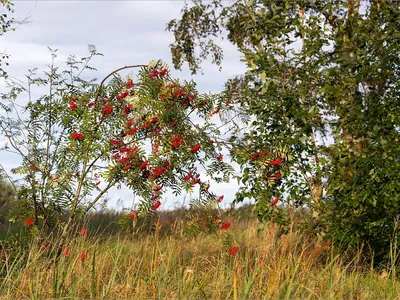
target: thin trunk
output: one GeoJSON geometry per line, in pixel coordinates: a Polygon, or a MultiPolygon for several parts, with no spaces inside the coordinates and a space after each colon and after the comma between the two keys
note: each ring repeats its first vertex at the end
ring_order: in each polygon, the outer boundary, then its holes
{"type": "MultiPolygon", "coordinates": [[[[351,19],[354,15],[358,13],[360,5],[360,0],[347,0],[349,14],[348,15],[347,23],[345,26],[345,34],[347,34],[348,38],[346,42],[344,42],[342,51],[343,55],[343,62],[347,64],[350,61],[354,66],[357,60],[356,53],[357,46],[355,41],[351,19]]],[[[353,135],[349,132],[348,128],[344,127],[342,131],[344,144],[348,151],[353,155],[357,155],[362,148],[361,143],[356,140],[353,135]]],[[[353,84],[349,84],[347,91],[344,91],[344,98],[347,97],[351,103],[351,109],[356,108],[356,91],[357,91],[359,82],[355,81],[353,84]]],[[[343,76],[347,76],[349,75],[353,77],[354,74],[343,72],[343,76]]]]}

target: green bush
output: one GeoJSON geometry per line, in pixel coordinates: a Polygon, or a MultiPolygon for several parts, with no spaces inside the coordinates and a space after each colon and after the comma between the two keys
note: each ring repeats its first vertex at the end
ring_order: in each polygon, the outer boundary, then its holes
{"type": "Polygon", "coordinates": [[[9,211],[13,201],[15,200],[15,192],[14,188],[11,184],[6,181],[2,180],[0,180],[0,223],[4,224],[7,220],[7,218],[6,217],[9,211]]]}

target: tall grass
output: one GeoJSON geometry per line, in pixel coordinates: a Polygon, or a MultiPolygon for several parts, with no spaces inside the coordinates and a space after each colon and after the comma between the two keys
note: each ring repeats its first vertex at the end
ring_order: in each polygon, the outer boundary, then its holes
{"type": "Polygon", "coordinates": [[[258,222],[251,219],[244,221],[237,221],[229,230],[239,248],[238,253],[234,256],[229,254],[229,248],[222,243],[223,237],[210,236],[186,237],[178,226],[167,235],[160,235],[160,228],[150,235],[136,236],[119,235],[100,240],[94,237],[78,238],[71,244],[69,257],[62,256],[57,259],[49,254],[51,250],[42,250],[34,246],[26,257],[24,253],[12,257],[4,250],[2,254],[5,262],[1,268],[0,289],[0,299],[173,299],[398,299],[400,294],[400,283],[374,271],[371,267],[362,265],[357,258],[351,259],[336,255],[331,246],[323,243],[317,243],[295,233],[278,236],[274,226],[266,226],[260,231],[258,222]],[[82,262],[80,257],[82,252],[88,254],[82,262]]]}

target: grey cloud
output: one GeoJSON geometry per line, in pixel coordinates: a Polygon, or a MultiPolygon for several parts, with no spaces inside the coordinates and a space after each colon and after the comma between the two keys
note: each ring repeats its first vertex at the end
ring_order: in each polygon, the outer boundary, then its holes
{"type": "Polygon", "coordinates": [[[71,3],[58,1],[52,2],[39,2],[35,5],[31,2],[18,2],[15,9],[21,17],[30,14],[32,23],[20,27],[14,38],[24,35],[25,41],[43,44],[49,44],[57,41],[58,45],[83,45],[100,39],[103,45],[110,44],[114,46],[121,45],[149,44],[154,40],[160,39],[160,33],[164,32],[166,22],[179,11],[178,6],[182,6],[184,2],[172,2],[173,6],[166,1],[149,3],[140,1],[124,2],[102,1],[98,2],[84,1],[71,3]],[[148,9],[151,4],[152,10],[148,9]]]}

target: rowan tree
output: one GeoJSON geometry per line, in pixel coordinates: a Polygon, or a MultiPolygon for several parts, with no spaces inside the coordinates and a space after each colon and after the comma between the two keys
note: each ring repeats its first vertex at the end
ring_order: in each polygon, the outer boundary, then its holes
{"type": "Polygon", "coordinates": [[[92,58],[100,55],[93,46],[89,46],[89,56],[79,59],[74,56],[69,57],[67,64],[69,68],[61,72],[55,62],[57,50],[52,50],[53,62],[41,78],[34,69],[29,72],[26,86],[9,79],[10,91],[2,96],[4,101],[8,100],[7,115],[0,118],[0,128],[9,141],[3,149],[21,156],[22,164],[11,171],[17,176],[17,200],[14,209],[14,221],[24,223],[29,229],[30,235],[51,230],[61,233],[61,244],[72,233],[80,220],[101,201],[112,187],[128,186],[141,200],[134,209],[123,217],[125,225],[134,219],[156,211],[168,199],[163,199],[164,192],[170,188],[177,196],[184,190],[191,192],[196,186],[200,187],[198,200],[216,207],[219,196],[206,187],[210,179],[228,181],[233,172],[232,167],[217,158],[220,150],[219,129],[207,119],[214,109],[215,97],[198,93],[193,82],[182,82],[171,77],[167,66],[161,62],[153,62],[149,64],[126,66],[111,72],[98,84],[95,79],[89,81],[82,79],[82,72],[89,70],[96,71],[90,64],[92,58]],[[125,79],[118,75],[120,71],[129,69],[138,70],[125,79]],[[47,91],[36,99],[35,91],[47,91]],[[207,177],[199,174],[205,170],[207,177]]]}

